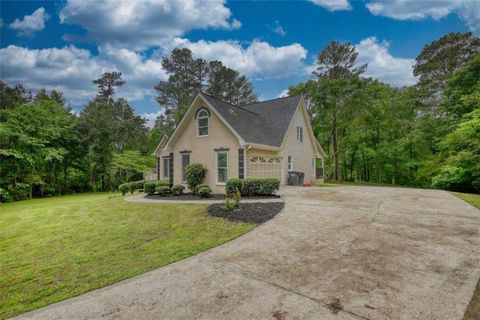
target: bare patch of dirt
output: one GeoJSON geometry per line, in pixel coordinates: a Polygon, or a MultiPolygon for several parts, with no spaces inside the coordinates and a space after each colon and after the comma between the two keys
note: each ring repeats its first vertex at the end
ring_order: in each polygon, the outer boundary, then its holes
{"type": "Polygon", "coordinates": [[[288,313],[285,311],[281,311],[277,310],[273,312],[272,315],[275,320],[285,320],[288,313]]]}
{"type": "Polygon", "coordinates": [[[282,210],[284,206],[284,202],[268,202],[264,203],[241,203],[239,208],[231,211],[224,211],[224,204],[219,203],[217,204],[213,204],[208,207],[208,213],[213,216],[218,217],[224,218],[228,220],[235,221],[240,221],[258,224],[268,221],[272,218],[282,210]]]}
{"type": "Polygon", "coordinates": [[[328,306],[330,310],[333,314],[338,314],[339,311],[343,310],[343,306],[339,298],[334,298],[333,300],[328,306]]]}

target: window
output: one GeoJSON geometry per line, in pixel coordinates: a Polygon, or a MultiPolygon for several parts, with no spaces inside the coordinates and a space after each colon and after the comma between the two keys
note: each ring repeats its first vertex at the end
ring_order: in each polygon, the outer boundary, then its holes
{"type": "Polygon", "coordinates": [[[186,182],[185,178],[186,168],[190,163],[190,154],[186,153],[187,154],[183,153],[185,154],[181,154],[181,172],[182,182],[186,182]]]}
{"type": "Polygon", "coordinates": [[[217,151],[216,154],[216,184],[225,184],[228,178],[227,176],[228,166],[228,153],[225,151],[217,151]]]}
{"type": "Polygon", "coordinates": [[[163,178],[165,179],[169,179],[169,174],[170,170],[169,165],[169,158],[167,157],[165,157],[161,160],[163,160],[163,178]]]}
{"type": "Polygon", "coordinates": [[[292,156],[288,156],[288,171],[292,171],[293,169],[293,160],[292,156]]]}
{"type": "Polygon", "coordinates": [[[299,142],[303,143],[303,127],[301,127],[297,126],[297,141],[301,141],[299,142]]]}
{"type": "Polygon", "coordinates": [[[207,110],[203,109],[199,111],[197,115],[197,135],[200,136],[208,136],[208,128],[209,116],[207,110]]]}

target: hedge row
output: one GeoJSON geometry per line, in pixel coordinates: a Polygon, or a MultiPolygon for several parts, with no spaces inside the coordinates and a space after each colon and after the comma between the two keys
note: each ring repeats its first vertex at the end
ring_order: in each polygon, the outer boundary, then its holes
{"type": "Polygon", "coordinates": [[[226,192],[229,196],[234,194],[238,188],[242,196],[270,195],[272,195],[279,190],[280,184],[280,180],[275,178],[271,178],[259,179],[255,178],[239,179],[234,178],[228,180],[226,184],[226,192]]]}
{"type": "Polygon", "coordinates": [[[130,182],[119,185],[118,190],[124,195],[128,192],[133,193],[138,190],[142,190],[144,187],[145,180],[141,180],[139,181],[130,182]]]}
{"type": "Polygon", "coordinates": [[[148,195],[152,195],[156,192],[156,188],[159,187],[166,187],[170,188],[170,184],[169,181],[165,180],[153,180],[144,183],[144,190],[148,195]]]}

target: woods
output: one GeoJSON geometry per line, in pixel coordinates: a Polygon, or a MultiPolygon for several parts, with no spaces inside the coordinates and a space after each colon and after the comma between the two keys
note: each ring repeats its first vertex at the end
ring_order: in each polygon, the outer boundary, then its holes
{"type": "Polygon", "coordinates": [[[480,191],[480,149],[479,110],[480,104],[480,40],[469,33],[450,33],[426,46],[418,56],[412,72],[420,78],[415,86],[395,88],[362,75],[368,66],[359,66],[354,47],[348,43],[332,42],[318,54],[317,67],[311,80],[289,88],[289,94],[304,94],[307,100],[315,133],[328,155],[327,180],[383,183],[422,187],[430,187],[472,192],[480,191]]]}
{"type": "MultiPolygon", "coordinates": [[[[419,78],[415,86],[397,88],[365,76],[368,65],[359,65],[355,47],[348,43],[332,42],[320,52],[311,79],[290,87],[289,95],[303,94],[307,102],[314,132],[328,155],[326,173],[326,180],[382,183],[473,192],[480,192],[480,40],[468,33],[449,33],[424,47],[413,66],[413,73],[419,78]]],[[[198,91],[203,91],[234,104],[240,105],[258,101],[258,94],[250,81],[237,71],[225,66],[219,61],[209,61],[194,57],[189,49],[175,49],[161,61],[168,78],[155,84],[156,100],[165,111],[157,120],[154,129],[147,128],[145,119],[135,114],[134,108],[122,97],[115,98],[116,89],[126,84],[119,71],[107,72],[91,82],[99,91],[76,115],[67,104],[61,92],[41,90],[33,94],[20,83],[12,87],[0,81],[0,201],[19,200],[36,196],[40,197],[78,192],[115,190],[121,183],[142,179],[143,172],[154,167],[154,160],[150,155],[163,134],[171,132],[183,115],[187,106],[198,91]]]]}

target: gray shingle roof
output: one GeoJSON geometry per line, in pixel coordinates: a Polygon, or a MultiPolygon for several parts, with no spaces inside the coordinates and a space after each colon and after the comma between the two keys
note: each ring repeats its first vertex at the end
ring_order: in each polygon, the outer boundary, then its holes
{"type": "Polygon", "coordinates": [[[202,95],[210,104],[240,136],[245,142],[280,147],[283,141],[302,96],[295,96],[275,99],[242,106],[236,106],[206,94],[202,92],[202,95]]]}

